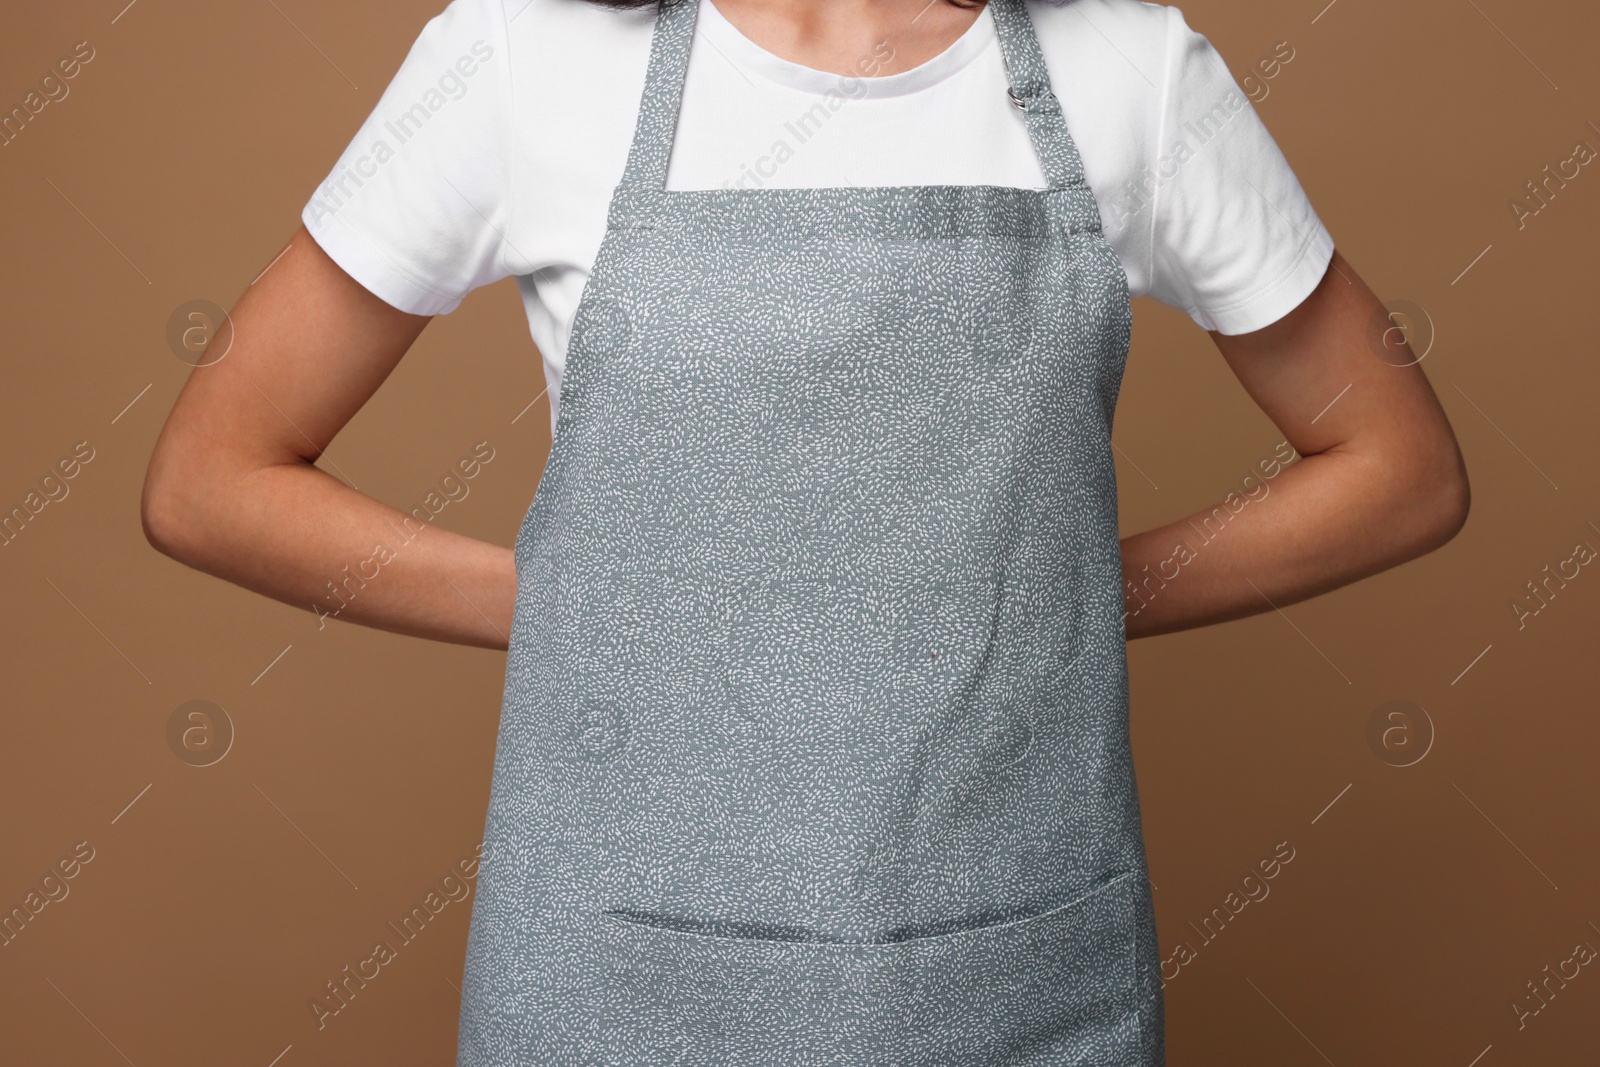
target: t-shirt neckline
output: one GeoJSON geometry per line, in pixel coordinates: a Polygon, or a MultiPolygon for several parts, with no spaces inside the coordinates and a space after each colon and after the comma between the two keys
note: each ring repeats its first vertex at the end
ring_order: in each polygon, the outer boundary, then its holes
{"type": "Polygon", "coordinates": [[[987,3],[969,28],[942,52],[911,69],[887,75],[857,78],[809,67],[777,56],[741,33],[716,7],[712,0],[698,0],[697,33],[738,67],[784,87],[816,95],[834,93],[855,98],[878,98],[899,96],[922,90],[951,78],[997,40],[992,16],[987,3]]]}

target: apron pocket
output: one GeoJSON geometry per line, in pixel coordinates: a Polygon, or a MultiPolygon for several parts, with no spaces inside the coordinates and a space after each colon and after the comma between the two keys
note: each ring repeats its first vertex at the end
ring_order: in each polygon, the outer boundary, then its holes
{"type": "Polygon", "coordinates": [[[607,1063],[621,1065],[818,1065],[829,1064],[957,1065],[1092,1063],[1102,1066],[1143,1063],[1135,994],[1134,937],[1137,873],[1129,870],[1069,903],[1027,919],[887,943],[792,941],[710,935],[610,911],[598,916],[599,1028],[607,1063]]]}

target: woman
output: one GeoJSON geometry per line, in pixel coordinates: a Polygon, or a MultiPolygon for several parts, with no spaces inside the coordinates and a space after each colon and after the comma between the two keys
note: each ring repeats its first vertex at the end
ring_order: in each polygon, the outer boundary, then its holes
{"type": "Polygon", "coordinates": [[[429,322],[478,285],[515,274],[546,366],[556,433],[540,486],[511,550],[435,530],[393,561],[341,617],[407,634],[510,650],[461,1020],[459,1064],[1162,1064],[1164,1053],[1158,955],[1127,725],[1126,640],[1283,607],[1440,546],[1465,522],[1468,483],[1447,421],[1420,370],[1373,357],[1388,318],[1318,222],[1288,166],[1211,47],[1172,9],[1128,1],[686,0],[623,9],[580,0],[457,0],[425,30],[362,132],[307,207],[290,251],[236,305],[234,351],[189,380],[153,455],[143,510],[151,542],[173,557],[290,603],[324,603],[324,581],[404,517],[311,465],[429,322]],[[1151,598],[1149,578],[1185,536],[1187,519],[1119,541],[1110,432],[1138,292],[1187,310],[1304,459],[1276,475],[1272,508],[1247,509],[1151,598]]]}

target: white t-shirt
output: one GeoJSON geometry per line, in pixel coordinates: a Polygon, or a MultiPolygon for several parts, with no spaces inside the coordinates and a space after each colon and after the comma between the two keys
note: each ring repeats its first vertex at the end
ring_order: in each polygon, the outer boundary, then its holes
{"type": "MultiPolygon", "coordinates": [[[[533,339],[544,359],[553,421],[571,324],[605,229],[609,201],[622,173],[642,93],[656,9],[614,10],[583,0],[454,0],[424,28],[375,108],[301,213],[320,246],[355,279],[391,305],[414,314],[447,314],[473,289],[511,275],[518,279],[533,339]]],[[[1321,279],[1334,245],[1275,142],[1207,39],[1188,27],[1179,9],[1131,0],[1027,0],[1048,72],[1131,291],[1182,309],[1201,327],[1232,335],[1265,327],[1297,306],[1321,279]]],[[[986,9],[949,49],[917,67],[890,75],[850,78],[790,63],[744,37],[708,0],[700,0],[667,188],[983,184],[1043,189],[1045,182],[1020,112],[1010,104],[992,13],[986,9]]],[[[894,49],[892,35],[862,59],[867,74],[894,49]]]]}

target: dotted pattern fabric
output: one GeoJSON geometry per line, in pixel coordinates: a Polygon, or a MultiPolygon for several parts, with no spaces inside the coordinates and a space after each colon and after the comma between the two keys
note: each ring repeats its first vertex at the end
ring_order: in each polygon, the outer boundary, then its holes
{"type": "Polygon", "coordinates": [[[695,0],[661,7],[634,142],[574,327],[552,452],[515,546],[519,582],[482,864],[468,945],[457,1065],[1067,1065],[1159,1067],[1164,1064],[1159,960],[1131,753],[1111,425],[1132,329],[1128,289],[1050,86],[1024,0],[990,0],[1013,92],[1051,185],[1043,190],[951,186],[665,191],[665,174],[695,19],[695,0]]]}

